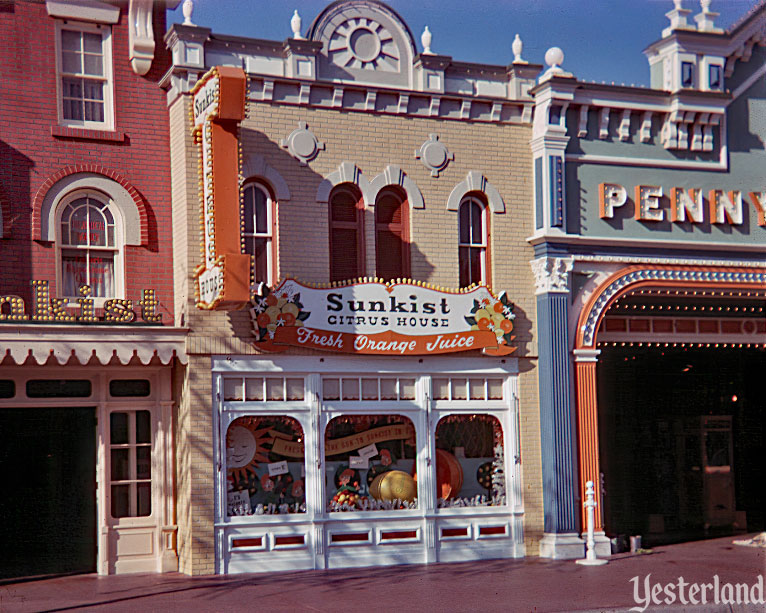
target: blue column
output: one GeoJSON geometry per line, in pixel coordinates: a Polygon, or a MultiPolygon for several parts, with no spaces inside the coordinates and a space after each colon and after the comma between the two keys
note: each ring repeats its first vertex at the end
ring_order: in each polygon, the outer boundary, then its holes
{"type": "Polygon", "coordinates": [[[540,404],[544,519],[544,531],[548,534],[570,534],[578,532],[578,509],[576,505],[576,459],[574,442],[573,396],[568,337],[568,309],[569,293],[547,293],[537,295],[537,304],[539,359],[538,371],[540,404]]]}

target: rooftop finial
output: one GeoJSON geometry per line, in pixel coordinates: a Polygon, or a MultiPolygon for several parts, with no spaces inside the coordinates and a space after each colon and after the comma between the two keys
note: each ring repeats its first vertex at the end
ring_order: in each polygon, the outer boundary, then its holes
{"type": "Polygon", "coordinates": [[[294,39],[298,40],[302,40],[301,32],[302,20],[296,8],[292,17],[290,23],[294,39]]]}
{"type": "Polygon", "coordinates": [[[184,18],[183,25],[189,26],[193,26],[195,25],[191,20],[192,13],[194,8],[192,0],[184,0],[182,7],[182,11],[184,18]]]}
{"type": "Polygon", "coordinates": [[[514,55],[513,63],[527,63],[521,56],[523,48],[523,43],[518,33],[516,33],[514,39],[512,43],[512,51],[514,55]]]}
{"type": "Polygon", "coordinates": [[[545,61],[550,68],[540,77],[539,81],[542,82],[547,80],[554,76],[567,77],[572,77],[572,74],[565,71],[561,68],[564,58],[564,53],[560,47],[551,47],[546,52],[545,57],[545,61]]]}
{"type": "Polygon", "coordinates": [[[695,16],[695,20],[697,23],[697,30],[703,32],[710,32],[719,33],[723,31],[719,28],[716,28],[714,22],[716,17],[718,17],[719,13],[711,12],[710,9],[711,0],[700,0],[701,12],[695,16]]]}
{"type": "Polygon", "coordinates": [[[666,13],[666,17],[670,20],[670,25],[662,31],[663,38],[667,37],[675,30],[686,30],[693,29],[687,22],[687,18],[691,13],[692,11],[688,9],[684,9],[682,5],[682,0],[673,0],[674,4],[674,9],[666,13]]]}
{"type": "Polygon", "coordinates": [[[426,25],[421,36],[421,41],[423,48],[423,55],[434,55],[430,47],[432,40],[432,34],[426,25]]]}

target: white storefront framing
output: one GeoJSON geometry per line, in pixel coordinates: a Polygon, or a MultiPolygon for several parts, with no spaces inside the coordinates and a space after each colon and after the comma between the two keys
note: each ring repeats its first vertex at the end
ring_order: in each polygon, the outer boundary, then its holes
{"type": "MultiPolygon", "coordinates": [[[[175,523],[173,462],[174,449],[172,419],[173,406],[171,386],[171,367],[159,365],[143,366],[11,366],[0,369],[0,379],[15,381],[15,395],[2,401],[3,407],[33,411],[38,408],[53,407],[92,407],[96,421],[96,478],[97,572],[102,575],[130,572],[165,572],[178,570],[178,563],[175,544],[177,527],[175,523]],[[110,420],[113,413],[135,414],[140,411],[149,412],[151,426],[150,453],[150,478],[151,508],[150,515],[114,518],[111,512],[111,448],[136,447],[134,439],[131,445],[110,445],[110,420]],[[55,381],[86,380],[90,382],[90,395],[78,397],[28,397],[25,390],[29,380],[46,380],[55,381]],[[145,380],[149,382],[149,394],[144,396],[118,397],[110,396],[110,382],[116,380],[145,380]]],[[[136,475],[131,475],[132,481],[136,481],[136,475]]]]}
{"type": "Polygon", "coordinates": [[[313,356],[278,356],[268,359],[239,356],[212,356],[214,425],[216,573],[232,573],[370,566],[521,557],[525,556],[519,434],[518,363],[516,358],[313,356]],[[406,416],[415,427],[418,486],[418,508],[389,511],[330,512],[326,510],[324,430],[334,417],[383,414],[406,416]],[[247,416],[287,416],[296,419],[304,431],[306,513],[231,516],[227,514],[226,432],[235,419],[247,416]],[[478,415],[491,415],[501,424],[504,443],[505,505],[438,508],[436,497],[435,436],[440,419],[449,415],[478,415]],[[322,378],[351,377],[397,377],[415,379],[414,400],[387,400],[325,401],[322,396],[322,378]],[[303,401],[225,400],[224,381],[241,377],[279,377],[304,379],[303,401]],[[437,378],[502,378],[502,400],[433,400],[432,379],[437,378]]]}

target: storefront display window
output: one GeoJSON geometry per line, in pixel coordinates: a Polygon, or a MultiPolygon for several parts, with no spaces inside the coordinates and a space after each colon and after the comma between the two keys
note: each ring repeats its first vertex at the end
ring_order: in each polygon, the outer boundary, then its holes
{"type": "Polygon", "coordinates": [[[436,495],[439,507],[501,506],[506,504],[504,464],[504,445],[502,428],[496,416],[482,414],[444,416],[438,423],[436,431],[436,495]]]}
{"type": "Polygon", "coordinates": [[[332,512],[412,509],[417,508],[417,484],[415,472],[416,440],[414,425],[409,418],[398,415],[349,415],[337,417],[330,421],[325,431],[325,478],[327,498],[327,510],[332,512]]]}
{"type": "Polygon", "coordinates": [[[226,436],[227,498],[227,515],[267,515],[297,513],[306,513],[305,488],[304,438],[303,429],[296,419],[284,416],[248,416],[236,419],[228,428],[226,436]]]}

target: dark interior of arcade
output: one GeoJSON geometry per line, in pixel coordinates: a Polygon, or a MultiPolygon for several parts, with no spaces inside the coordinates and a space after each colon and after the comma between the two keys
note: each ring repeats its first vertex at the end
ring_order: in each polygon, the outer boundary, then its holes
{"type": "Polygon", "coordinates": [[[766,439],[766,401],[763,390],[766,367],[766,349],[762,343],[740,345],[687,343],[607,342],[599,344],[598,381],[599,431],[605,528],[608,537],[641,535],[643,547],[766,529],[766,463],[763,456],[766,439]]]}

